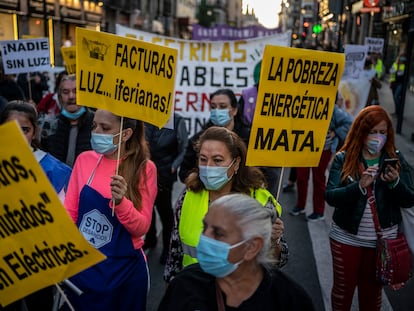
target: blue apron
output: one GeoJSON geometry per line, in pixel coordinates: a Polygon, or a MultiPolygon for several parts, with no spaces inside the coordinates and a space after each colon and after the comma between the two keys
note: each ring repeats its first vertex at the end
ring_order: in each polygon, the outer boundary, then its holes
{"type": "MultiPolygon", "coordinates": [[[[142,249],[135,250],[129,233],[118,220],[116,216],[112,216],[112,212],[109,206],[110,199],[105,198],[98,192],[89,186],[93,178],[96,166],[87,183],[82,189],[80,195],[77,226],[86,239],[96,248],[107,256],[106,260],[83,271],[70,279],[84,293],[79,296],[68,290],[69,299],[76,311],[85,310],[92,311],[96,310],[102,311],[106,310],[135,311],[145,310],[148,290],[148,268],[142,249]]],[[[102,161],[99,159],[97,165],[102,161]]]]}

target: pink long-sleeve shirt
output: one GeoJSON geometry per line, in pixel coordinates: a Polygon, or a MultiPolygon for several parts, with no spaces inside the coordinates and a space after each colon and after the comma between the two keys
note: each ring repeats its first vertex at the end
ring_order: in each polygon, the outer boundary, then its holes
{"type": "MultiPolygon", "coordinates": [[[[157,172],[155,164],[148,159],[145,169],[139,179],[138,189],[142,198],[142,205],[139,210],[133,205],[132,201],[124,197],[120,204],[115,207],[115,214],[120,222],[130,234],[135,249],[141,248],[144,242],[142,238],[146,233],[150,227],[154,203],[157,193],[157,172]]],[[[78,209],[80,193],[83,187],[87,182],[99,159],[100,155],[94,151],[87,151],[79,155],[75,163],[69,183],[64,204],[69,214],[76,224],[78,217],[78,209]]],[[[115,175],[116,171],[116,161],[103,157],[97,168],[91,183],[90,187],[94,189],[104,197],[111,199],[110,176],[115,175]]],[[[110,201],[108,208],[113,205],[110,201]]]]}

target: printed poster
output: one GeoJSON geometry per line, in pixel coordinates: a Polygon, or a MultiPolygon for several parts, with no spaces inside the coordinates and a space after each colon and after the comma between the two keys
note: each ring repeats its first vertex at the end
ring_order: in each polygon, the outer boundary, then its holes
{"type": "Polygon", "coordinates": [[[60,282],[105,259],[103,255],[86,241],[64,208],[50,182],[35,158],[16,121],[12,121],[0,126],[0,145],[9,147],[0,149],[0,247],[1,251],[0,262],[0,305],[5,306],[40,289],[60,282]]]}
{"type": "Polygon", "coordinates": [[[153,124],[161,128],[167,123],[174,109],[174,93],[177,58],[177,50],[172,48],[106,33],[89,30],[81,28],[76,28],[76,54],[77,102],[81,105],[108,110],[117,115],[140,120],[153,124]]]}
{"type": "Polygon", "coordinates": [[[18,74],[23,73],[49,71],[51,67],[50,64],[50,55],[49,42],[48,38],[32,38],[28,39],[12,40],[4,41],[0,41],[3,65],[5,74],[18,74]]]}
{"type": "Polygon", "coordinates": [[[255,67],[262,57],[265,45],[290,46],[291,32],[280,33],[260,38],[230,41],[203,41],[187,40],[163,36],[126,27],[116,24],[116,31],[118,35],[177,49],[178,49],[175,90],[174,110],[184,117],[191,136],[202,129],[209,119],[210,111],[210,94],[218,89],[225,88],[231,89],[239,98],[243,89],[254,85],[253,71],[255,67]]]}
{"type": "Polygon", "coordinates": [[[299,167],[313,167],[318,165],[334,108],[337,90],[344,66],[344,54],[267,45],[264,52],[258,95],[249,143],[246,164],[250,166],[299,167]]]}

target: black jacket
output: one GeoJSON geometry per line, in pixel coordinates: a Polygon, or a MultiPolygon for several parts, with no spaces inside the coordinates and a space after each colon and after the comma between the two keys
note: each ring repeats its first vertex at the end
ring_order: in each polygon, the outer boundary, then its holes
{"type": "Polygon", "coordinates": [[[158,177],[157,179],[159,184],[171,187],[173,182],[177,180],[177,171],[182,161],[188,142],[188,133],[184,119],[176,113],[174,115],[174,129],[163,128],[161,129],[153,125],[146,123],[145,126],[145,135],[150,148],[151,155],[151,159],[157,166],[158,177]],[[171,172],[171,168],[175,169],[174,173],[171,172]]]}
{"type": "MultiPolygon", "coordinates": [[[[341,174],[346,154],[345,152],[340,152],[336,156],[330,169],[325,195],[326,202],[335,208],[333,219],[336,224],[341,228],[353,234],[357,234],[359,225],[365,208],[367,203],[367,195],[362,193],[359,187],[359,180],[355,180],[348,178],[346,182],[341,182],[341,174]]],[[[414,205],[414,187],[410,169],[402,154],[398,152],[399,159],[401,164],[400,181],[392,190],[387,183],[383,181],[378,177],[375,183],[375,192],[376,206],[381,228],[387,228],[401,222],[401,215],[400,208],[408,208],[414,205]]],[[[379,161],[379,167],[383,164],[384,158],[389,158],[388,154],[383,154],[379,161]]],[[[360,160],[366,168],[367,166],[366,161],[361,158],[360,160]]]]}
{"type": "Polygon", "coordinates": [[[20,100],[24,100],[26,99],[22,89],[19,86],[15,81],[8,78],[3,79],[5,80],[0,81],[0,96],[4,97],[7,101],[20,100]]]}
{"type": "MultiPolygon", "coordinates": [[[[66,163],[66,159],[68,151],[68,143],[71,126],[70,120],[60,114],[57,116],[58,122],[56,133],[46,138],[46,144],[45,144],[47,151],[62,162],[66,163]]],[[[76,159],[78,155],[84,151],[91,150],[91,145],[90,140],[94,114],[88,109],[81,117],[77,125],[78,129],[78,134],[76,143],[75,158],[76,159]]]]}
{"type": "MultiPolygon", "coordinates": [[[[302,286],[278,269],[270,271],[264,270],[264,276],[259,286],[249,298],[243,301],[239,307],[235,307],[223,306],[227,310],[256,310],[264,311],[268,310],[293,311],[299,310],[304,311],[310,311],[315,310],[313,303],[308,293],[304,290],[302,286]]],[[[216,295],[216,281],[215,277],[204,272],[201,268],[199,264],[193,264],[183,269],[170,283],[158,307],[158,311],[181,310],[179,311],[205,310],[214,311],[218,310],[216,295]]]]}

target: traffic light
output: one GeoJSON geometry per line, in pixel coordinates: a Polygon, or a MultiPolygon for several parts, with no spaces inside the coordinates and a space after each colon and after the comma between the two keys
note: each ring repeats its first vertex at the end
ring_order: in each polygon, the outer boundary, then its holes
{"type": "Polygon", "coordinates": [[[310,25],[309,22],[305,21],[304,23],[303,21],[303,30],[301,35],[303,39],[306,39],[308,33],[309,25],[310,25]]]}

